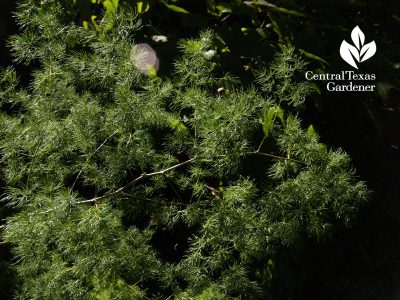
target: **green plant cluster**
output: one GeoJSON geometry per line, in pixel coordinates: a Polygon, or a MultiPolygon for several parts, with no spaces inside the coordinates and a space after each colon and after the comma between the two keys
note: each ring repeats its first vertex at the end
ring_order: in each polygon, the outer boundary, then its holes
{"type": "Polygon", "coordinates": [[[215,72],[215,63],[208,51],[213,47],[213,34],[209,31],[202,32],[199,38],[180,41],[181,56],[175,63],[174,72],[167,77],[144,74],[135,67],[132,51],[140,24],[135,14],[126,10],[108,14],[93,28],[86,29],[66,22],[60,5],[54,0],[27,0],[20,3],[17,14],[22,33],[11,38],[10,42],[16,62],[35,65],[31,83],[28,88],[22,88],[12,67],[1,74],[0,105],[4,108],[0,115],[1,166],[7,189],[4,201],[15,209],[16,214],[8,218],[3,234],[5,241],[12,244],[21,283],[15,298],[28,299],[264,299],[269,295],[269,282],[273,276],[274,258],[281,249],[295,245],[303,240],[327,238],[335,226],[349,225],[368,195],[367,187],[356,178],[348,156],[341,150],[333,150],[321,143],[312,126],[305,130],[296,114],[312,90],[307,84],[294,81],[294,76],[304,65],[291,48],[283,47],[271,65],[259,71],[254,85],[244,89],[235,78],[215,72]]]}

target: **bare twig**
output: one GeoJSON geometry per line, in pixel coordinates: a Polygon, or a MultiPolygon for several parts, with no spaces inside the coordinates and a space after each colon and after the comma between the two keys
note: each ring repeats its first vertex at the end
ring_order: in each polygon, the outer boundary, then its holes
{"type": "Polygon", "coordinates": [[[220,198],[220,193],[221,195],[220,191],[213,187],[207,185],[206,187],[211,193],[214,197],[219,198],[220,198]]]}
{"type": "Polygon", "coordinates": [[[266,138],[265,134],[262,140],[259,145],[259,146],[256,151],[257,153],[261,151],[262,146],[266,138]]]}
{"type": "Polygon", "coordinates": [[[146,178],[148,178],[157,175],[163,175],[166,173],[171,171],[188,164],[192,162],[198,158],[196,157],[195,157],[188,160],[165,169],[156,172],[148,173],[143,173],[138,177],[130,182],[129,183],[113,192],[107,193],[105,195],[93,198],[88,200],[81,201],[74,203],[77,204],[94,203],[105,198],[111,197],[117,195],[122,192],[126,189],[134,185],[138,182],[146,178]]]}
{"type": "MultiPolygon", "coordinates": [[[[112,197],[124,192],[126,189],[134,185],[138,182],[144,179],[154,176],[159,175],[163,175],[169,172],[186,165],[191,163],[197,159],[197,157],[194,157],[190,159],[175,165],[162,170],[150,173],[142,173],[141,175],[125,185],[112,192],[109,192],[101,196],[86,200],[78,201],[70,204],[72,205],[89,204],[97,203],[99,201],[109,197],[112,197]]],[[[41,214],[45,214],[54,210],[54,208],[38,213],[41,214]]]]}

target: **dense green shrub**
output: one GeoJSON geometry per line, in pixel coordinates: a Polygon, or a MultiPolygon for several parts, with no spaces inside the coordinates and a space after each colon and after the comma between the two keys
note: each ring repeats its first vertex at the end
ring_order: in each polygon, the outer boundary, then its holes
{"type": "Polygon", "coordinates": [[[19,277],[23,280],[16,297],[31,299],[166,299],[224,299],[234,297],[253,299],[267,297],[274,266],[274,258],[284,247],[294,247],[303,240],[327,238],[334,226],[349,225],[367,196],[366,186],[356,179],[347,155],[342,150],[333,150],[322,144],[311,126],[306,131],[296,115],[304,100],[312,92],[308,84],[294,82],[294,76],[304,65],[291,48],[283,47],[269,67],[259,71],[255,85],[244,90],[235,78],[215,72],[212,49],[213,33],[204,31],[198,39],[181,41],[181,57],[175,64],[175,71],[167,78],[160,78],[153,72],[145,75],[134,66],[141,54],[134,50],[134,36],[139,27],[138,19],[130,12],[109,14],[91,30],[66,23],[56,0],[28,0],[20,5],[17,16],[23,32],[10,40],[16,61],[35,66],[30,87],[20,88],[14,69],[10,68],[2,72],[1,105],[8,108],[0,114],[2,167],[7,189],[5,200],[18,212],[7,221],[3,238],[13,245],[19,277]]]}

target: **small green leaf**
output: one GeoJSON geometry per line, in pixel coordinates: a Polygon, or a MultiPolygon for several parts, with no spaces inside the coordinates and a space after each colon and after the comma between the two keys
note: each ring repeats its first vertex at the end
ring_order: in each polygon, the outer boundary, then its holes
{"type": "Polygon", "coordinates": [[[169,9],[175,12],[180,13],[188,14],[190,12],[185,9],[181,7],[175,5],[169,4],[165,3],[167,2],[162,1],[165,6],[169,9]]]}
{"type": "Polygon", "coordinates": [[[97,25],[96,20],[97,16],[96,15],[92,15],[91,17],[91,21],[93,25],[97,31],[100,31],[100,27],[97,25]]]}
{"type": "Polygon", "coordinates": [[[276,110],[276,114],[282,123],[282,125],[285,125],[284,115],[284,111],[281,109],[282,108],[278,106],[274,109],[276,110]]]}
{"type": "Polygon", "coordinates": [[[307,130],[307,133],[312,136],[315,136],[316,134],[316,133],[312,124],[310,125],[309,126],[307,130]]]}
{"type": "MultiPolygon", "coordinates": [[[[305,18],[306,17],[307,17],[306,15],[300,12],[293,10],[288,9],[283,7],[279,7],[272,3],[268,2],[264,0],[257,0],[259,1],[251,2],[250,2],[252,6],[254,4],[259,6],[268,7],[270,10],[275,11],[281,13],[292,15],[305,18]]],[[[248,2],[250,1],[245,1],[248,2]]]]}
{"type": "Polygon", "coordinates": [[[216,8],[220,11],[221,15],[223,13],[230,13],[232,12],[232,8],[229,4],[225,3],[222,3],[216,6],[216,8]]]}
{"type": "Polygon", "coordinates": [[[277,116],[283,125],[285,125],[284,115],[284,111],[278,106],[273,106],[268,109],[264,115],[264,118],[262,122],[264,134],[265,134],[265,137],[268,137],[271,129],[276,118],[277,116]]]}
{"type": "Polygon", "coordinates": [[[140,14],[142,14],[148,11],[150,7],[149,3],[146,1],[139,1],[141,2],[137,2],[137,12],[140,14]]]}
{"type": "Polygon", "coordinates": [[[157,72],[156,67],[155,69],[152,65],[148,64],[147,66],[148,70],[148,75],[153,78],[157,77],[157,72]]]}
{"type": "Polygon", "coordinates": [[[103,6],[105,7],[107,13],[115,14],[117,10],[118,6],[119,0],[106,0],[103,2],[103,6]]]}
{"type": "Polygon", "coordinates": [[[175,130],[178,131],[187,131],[187,127],[179,120],[175,120],[171,121],[169,125],[175,130]]]}
{"type": "Polygon", "coordinates": [[[264,135],[267,137],[268,137],[270,128],[272,124],[273,120],[273,114],[271,109],[270,109],[264,114],[264,118],[262,122],[264,135]]]}
{"type": "Polygon", "coordinates": [[[327,65],[329,65],[329,62],[328,62],[322,58],[312,53],[308,52],[303,49],[299,49],[299,52],[306,56],[307,57],[321,62],[327,65]]]}

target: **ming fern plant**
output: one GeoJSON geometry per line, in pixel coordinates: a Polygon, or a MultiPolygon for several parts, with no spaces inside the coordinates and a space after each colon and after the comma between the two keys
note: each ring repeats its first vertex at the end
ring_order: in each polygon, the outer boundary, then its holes
{"type": "Polygon", "coordinates": [[[146,75],[135,67],[134,36],[141,27],[134,13],[122,11],[107,15],[96,26],[87,29],[67,22],[57,0],[26,0],[19,4],[16,15],[22,32],[9,40],[16,63],[28,64],[32,69],[30,86],[24,87],[18,82],[15,70],[11,67],[2,71],[0,93],[2,110],[0,118],[1,171],[6,183],[6,193],[2,199],[16,211],[7,221],[3,233],[4,240],[12,245],[20,282],[16,299],[265,299],[269,291],[269,282],[273,276],[274,257],[285,247],[293,247],[302,240],[327,238],[335,225],[349,225],[368,194],[365,185],[356,178],[348,157],[342,150],[333,150],[320,142],[317,134],[297,117],[299,108],[312,89],[305,83],[295,81],[295,75],[304,65],[291,48],[283,47],[270,64],[258,72],[255,84],[245,88],[233,77],[216,72],[217,56],[208,55],[213,48],[213,34],[207,30],[197,39],[181,41],[181,54],[168,78],[158,77],[153,71],[146,75]]]}

